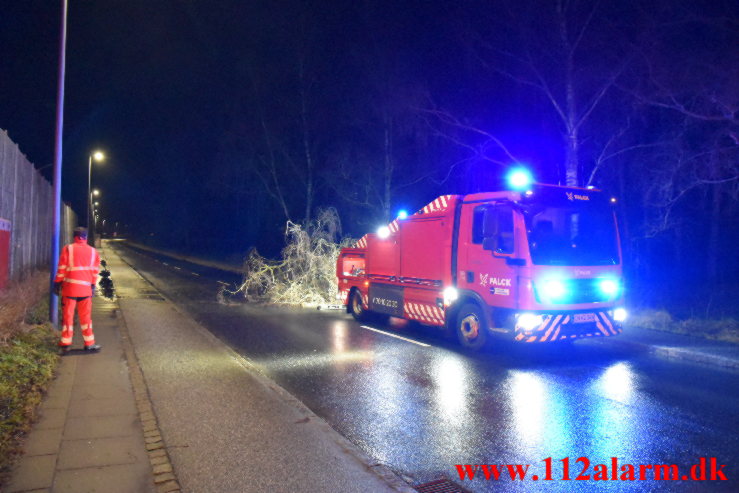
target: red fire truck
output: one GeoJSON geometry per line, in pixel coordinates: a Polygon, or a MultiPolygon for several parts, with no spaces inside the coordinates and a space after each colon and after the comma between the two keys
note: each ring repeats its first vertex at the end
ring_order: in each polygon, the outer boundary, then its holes
{"type": "Polygon", "coordinates": [[[523,343],[568,341],[579,338],[612,336],[619,333],[626,314],[624,307],[620,241],[612,200],[599,190],[528,183],[522,190],[440,196],[411,216],[402,216],[373,233],[365,235],[351,248],[343,248],[337,260],[339,297],[357,320],[364,321],[374,315],[401,317],[454,332],[462,345],[472,349],[481,349],[495,334],[523,343]]]}

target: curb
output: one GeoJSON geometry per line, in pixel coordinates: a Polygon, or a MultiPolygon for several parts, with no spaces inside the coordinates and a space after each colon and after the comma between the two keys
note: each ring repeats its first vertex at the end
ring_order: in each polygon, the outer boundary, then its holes
{"type": "Polygon", "coordinates": [[[125,320],[116,300],[116,317],[118,321],[124,350],[129,368],[129,372],[144,437],[145,445],[152,469],[153,480],[158,492],[163,493],[179,492],[181,490],[160,431],[150,398],[148,388],[133,347],[125,320]]]}
{"type": "Polygon", "coordinates": [[[739,359],[732,358],[694,350],[676,347],[654,345],[640,342],[619,340],[608,341],[614,345],[618,345],[625,348],[645,351],[663,357],[695,362],[724,368],[739,369],[739,359]]]}
{"type": "Polygon", "coordinates": [[[728,368],[739,368],[739,360],[727,357],[712,354],[698,351],[687,350],[682,348],[669,347],[665,346],[651,346],[651,352],[666,357],[693,361],[728,368]]]}
{"type": "Polygon", "coordinates": [[[146,449],[152,469],[153,482],[157,489],[158,493],[167,493],[180,492],[181,488],[176,476],[154,412],[147,385],[132,343],[126,322],[119,304],[116,298],[115,303],[115,314],[120,332],[121,339],[129,370],[129,374],[139,415],[146,449]]]}
{"type": "MultiPolygon", "coordinates": [[[[293,406],[309,421],[313,421],[325,435],[345,452],[353,457],[369,471],[373,473],[394,490],[401,493],[417,493],[417,490],[412,487],[389,467],[374,460],[350,441],[331,427],[329,423],[317,415],[298,399],[266,376],[252,363],[246,358],[235,351],[227,344],[195,320],[162,292],[148,279],[119,254],[119,258],[133,270],[179,313],[187,317],[191,324],[203,335],[226,350],[233,359],[256,379],[262,385],[279,396],[281,400],[293,406]]],[[[159,490],[163,493],[180,490],[166,490],[159,490]]],[[[139,373],[141,372],[136,359],[136,366],[139,373]]],[[[126,336],[126,341],[129,345],[130,341],[126,336]]],[[[148,401],[148,390],[146,396],[148,401]]],[[[126,335],[128,335],[126,326],[126,335]]]]}

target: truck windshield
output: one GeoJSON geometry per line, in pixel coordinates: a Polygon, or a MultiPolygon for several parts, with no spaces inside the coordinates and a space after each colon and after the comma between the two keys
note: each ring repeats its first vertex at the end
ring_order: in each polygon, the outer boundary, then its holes
{"type": "Polygon", "coordinates": [[[586,202],[565,205],[549,206],[538,204],[530,204],[523,209],[526,221],[528,241],[533,263],[541,265],[614,265],[619,263],[615,219],[612,211],[608,206],[586,202]]]}

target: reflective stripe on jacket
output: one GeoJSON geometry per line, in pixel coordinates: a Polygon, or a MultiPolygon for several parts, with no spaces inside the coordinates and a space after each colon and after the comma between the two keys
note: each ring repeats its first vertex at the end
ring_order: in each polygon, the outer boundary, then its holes
{"type": "Polygon", "coordinates": [[[75,238],[74,243],[65,246],[60,257],[55,282],[63,282],[62,289],[62,296],[73,297],[82,297],[91,296],[92,292],[91,287],[96,284],[100,263],[100,258],[96,249],[88,245],[84,239],[75,238]]]}

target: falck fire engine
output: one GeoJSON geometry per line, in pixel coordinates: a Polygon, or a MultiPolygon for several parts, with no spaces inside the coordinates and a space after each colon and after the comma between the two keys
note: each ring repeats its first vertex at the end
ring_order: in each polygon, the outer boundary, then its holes
{"type": "Polygon", "coordinates": [[[440,196],[413,215],[402,214],[388,225],[361,238],[353,247],[342,249],[337,261],[339,297],[357,320],[365,321],[374,315],[399,317],[454,332],[464,347],[481,349],[496,335],[524,343],[568,341],[580,338],[613,336],[619,333],[626,314],[624,307],[620,240],[612,199],[599,190],[529,183],[524,173],[512,177],[517,189],[496,192],[440,196]]]}

